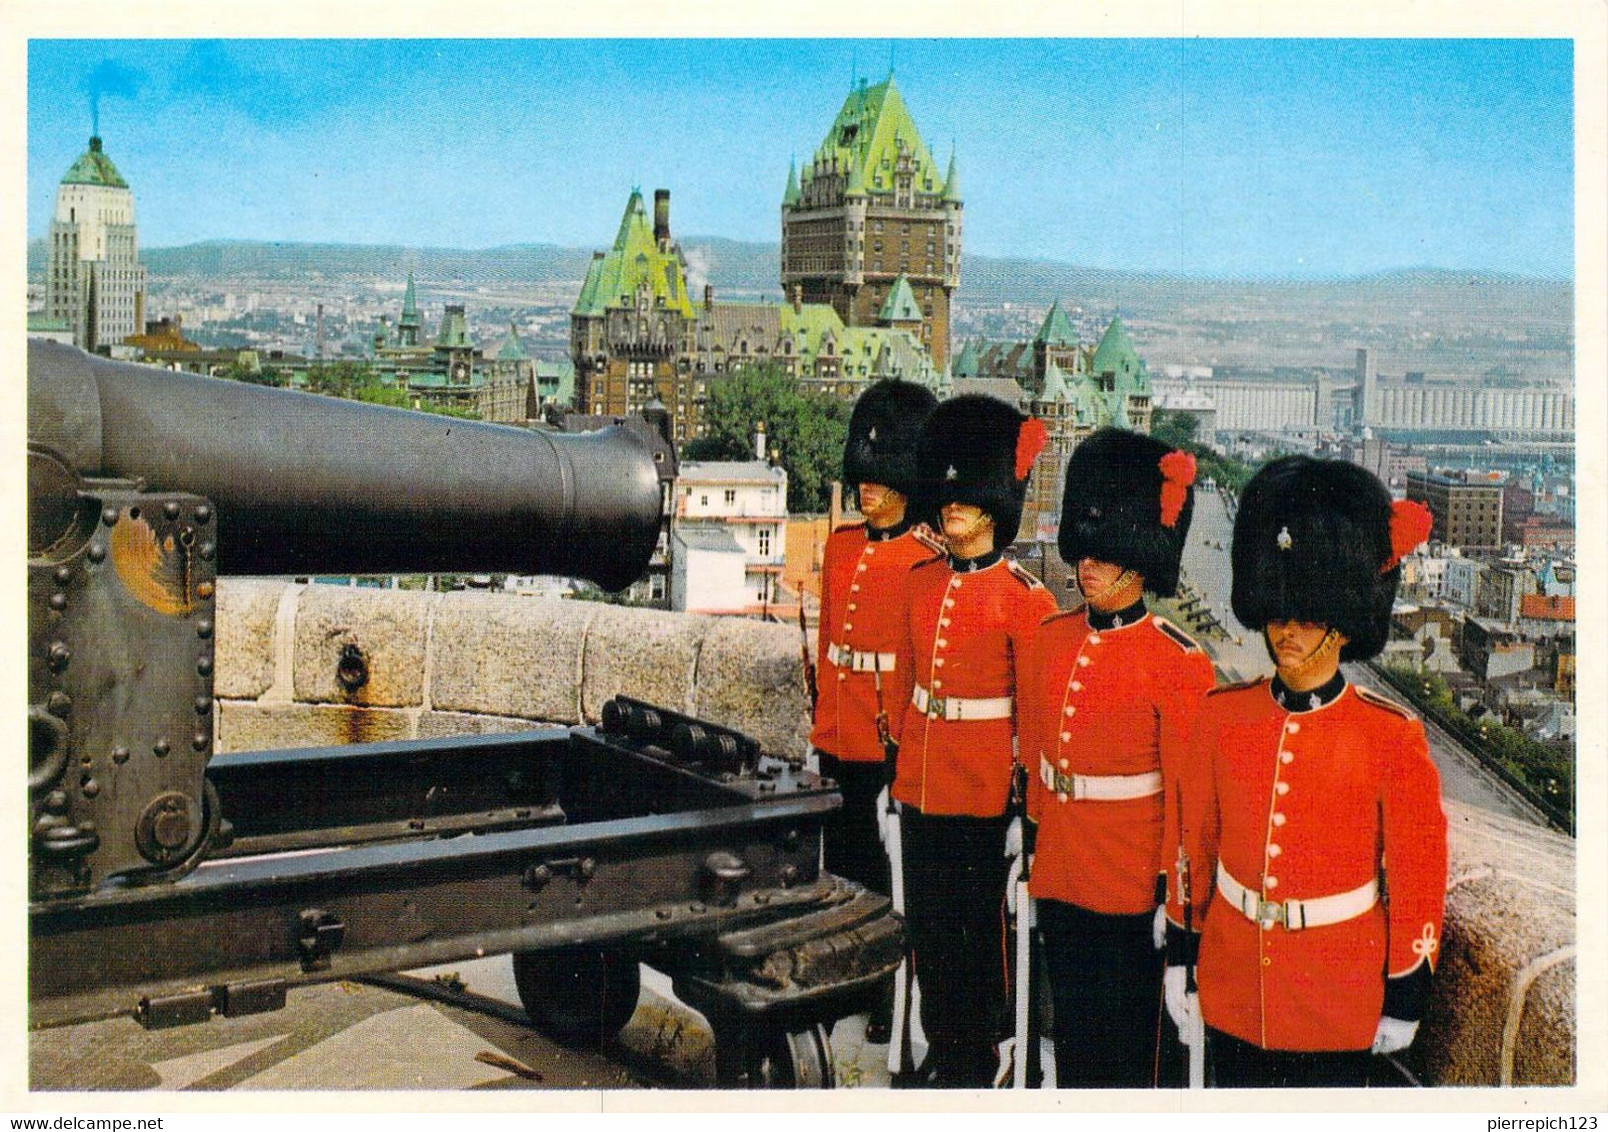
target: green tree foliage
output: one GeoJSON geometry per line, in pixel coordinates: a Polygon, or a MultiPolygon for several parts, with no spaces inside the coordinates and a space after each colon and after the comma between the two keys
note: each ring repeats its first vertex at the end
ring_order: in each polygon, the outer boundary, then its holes
{"type": "Polygon", "coordinates": [[[851,404],[828,394],[801,390],[795,378],[778,368],[766,366],[736,371],[722,380],[711,381],[704,416],[708,435],[685,443],[682,457],[691,460],[742,460],[754,458],[753,433],[757,421],[765,424],[768,446],[778,452],[778,461],[788,474],[788,509],[795,513],[819,513],[829,507],[830,483],[839,478],[851,404]]]}
{"type": "Polygon", "coordinates": [[[276,387],[281,384],[276,374],[271,370],[236,361],[231,363],[217,375],[223,378],[253,384],[276,387]]]}
{"type": "MultiPolygon", "coordinates": [[[[378,373],[366,362],[344,359],[329,363],[314,364],[307,371],[307,390],[315,393],[396,408],[414,410],[468,420],[481,420],[478,411],[438,402],[411,394],[402,386],[384,383],[378,373]]],[[[236,361],[217,374],[223,378],[270,386],[288,385],[279,371],[271,367],[255,368],[236,361]]]]}
{"type": "Polygon", "coordinates": [[[1175,447],[1191,453],[1196,457],[1198,479],[1211,478],[1237,495],[1255,472],[1256,467],[1234,457],[1219,453],[1197,441],[1198,419],[1189,413],[1173,410],[1157,410],[1152,416],[1151,435],[1175,447]]]}

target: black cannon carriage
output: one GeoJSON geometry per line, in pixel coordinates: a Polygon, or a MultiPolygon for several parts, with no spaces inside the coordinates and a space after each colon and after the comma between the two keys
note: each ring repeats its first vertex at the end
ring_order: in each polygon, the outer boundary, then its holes
{"type": "MultiPolygon", "coordinates": [[[[570,437],[429,416],[108,361],[56,343],[29,342],[29,746],[30,1024],[34,1029],[128,1013],[151,1028],[277,1009],[294,987],[510,952],[523,1005],[536,1023],[566,1041],[600,1043],[619,1031],[635,1007],[639,961],[668,973],[679,996],[711,1020],[722,1084],[830,1084],[826,1023],[866,1006],[899,961],[901,928],[886,899],[819,870],[821,822],[841,803],[831,784],[770,756],[742,733],[618,696],[595,727],[242,754],[211,762],[216,582],[220,574],[506,572],[577,575],[617,589],[641,574],[657,540],[662,499],[651,456],[625,429],[570,437]]],[[[362,655],[344,658],[341,679],[362,680],[362,655]]]]}

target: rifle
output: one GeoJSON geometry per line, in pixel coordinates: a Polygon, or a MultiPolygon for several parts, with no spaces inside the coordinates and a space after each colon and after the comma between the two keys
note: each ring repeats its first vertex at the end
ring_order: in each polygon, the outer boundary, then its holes
{"type": "Polygon", "coordinates": [[[801,659],[804,676],[813,714],[818,702],[818,685],[815,665],[811,663],[809,654],[808,631],[806,625],[804,605],[804,592],[801,584],[799,596],[798,620],[801,636],[801,659]]]}
{"type": "MultiPolygon", "coordinates": [[[[1205,1085],[1205,1038],[1203,1017],[1198,1010],[1198,987],[1196,981],[1196,965],[1189,962],[1185,968],[1185,994],[1197,994],[1197,1008],[1190,1034],[1180,1033],[1180,1038],[1188,1044],[1188,1088],[1203,1089],[1205,1085]]],[[[1191,938],[1193,933],[1192,888],[1189,859],[1182,838],[1181,826],[1177,861],[1178,883],[1186,939],[1191,938]]]]}
{"type": "MultiPolygon", "coordinates": [[[[902,836],[898,808],[891,795],[891,785],[898,747],[891,735],[891,728],[883,697],[879,654],[874,654],[873,665],[874,686],[878,710],[875,720],[878,739],[884,750],[890,785],[886,811],[887,818],[885,844],[890,864],[890,895],[894,911],[902,917],[905,911],[905,901],[902,862],[902,836]]],[[[905,950],[895,976],[893,1012],[887,1067],[895,1081],[909,1081],[914,1073],[911,1033],[911,1017],[913,1006],[913,972],[907,934],[905,950]]]]}
{"type": "Polygon", "coordinates": [[[1015,939],[1016,961],[1015,1044],[1011,1086],[1016,1089],[1037,1088],[1043,1083],[1037,1030],[1039,1021],[1033,998],[1033,965],[1032,932],[1034,924],[1033,903],[1029,893],[1029,865],[1036,828],[1024,815],[1019,878],[1017,882],[1015,939]]]}

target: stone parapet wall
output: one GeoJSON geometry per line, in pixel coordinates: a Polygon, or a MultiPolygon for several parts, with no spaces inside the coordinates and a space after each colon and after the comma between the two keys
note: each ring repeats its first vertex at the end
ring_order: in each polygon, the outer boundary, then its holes
{"type": "MultiPolygon", "coordinates": [[[[472,592],[438,594],[225,579],[218,586],[217,731],[220,758],[235,751],[416,738],[593,722],[609,697],[623,693],[745,731],[775,754],[799,758],[807,751],[807,706],[796,627],[577,602],[472,592]],[[336,674],[347,645],[358,647],[369,678],[349,693],[336,674]]],[[[1574,1083],[1576,1046],[1575,845],[1573,839],[1518,821],[1448,801],[1450,865],[1446,926],[1434,1001],[1404,1066],[1427,1085],[1537,1085],[1574,1083]]]]}
{"type": "Polygon", "coordinates": [[[509,730],[595,722],[606,700],[622,693],[745,731],[781,757],[801,758],[807,750],[808,713],[796,627],[746,620],[683,615],[603,604],[474,592],[430,593],[227,579],[218,586],[218,753],[509,730]],[[355,646],[368,673],[365,683],[349,692],[337,676],[346,647],[355,646]]]}

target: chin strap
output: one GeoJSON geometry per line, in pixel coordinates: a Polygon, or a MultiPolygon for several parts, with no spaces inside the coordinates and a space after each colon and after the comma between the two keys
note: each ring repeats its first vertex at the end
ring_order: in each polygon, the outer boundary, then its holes
{"type": "Polygon", "coordinates": [[[1280,672],[1287,685],[1292,678],[1298,680],[1306,673],[1323,662],[1331,655],[1339,650],[1341,646],[1340,634],[1334,629],[1330,628],[1326,632],[1324,637],[1317,647],[1305,658],[1296,664],[1280,672]]]}
{"type": "MultiPolygon", "coordinates": [[[[985,523],[990,529],[993,525],[993,517],[985,512],[979,511],[978,516],[961,535],[952,537],[945,534],[946,545],[952,550],[958,544],[964,544],[971,541],[985,529],[985,523]]],[[[942,517],[940,513],[940,526],[942,526],[942,517]]]]}
{"type": "Polygon", "coordinates": [[[1084,593],[1085,600],[1092,606],[1097,608],[1137,580],[1138,576],[1135,571],[1126,568],[1112,583],[1093,594],[1084,593]]]}

